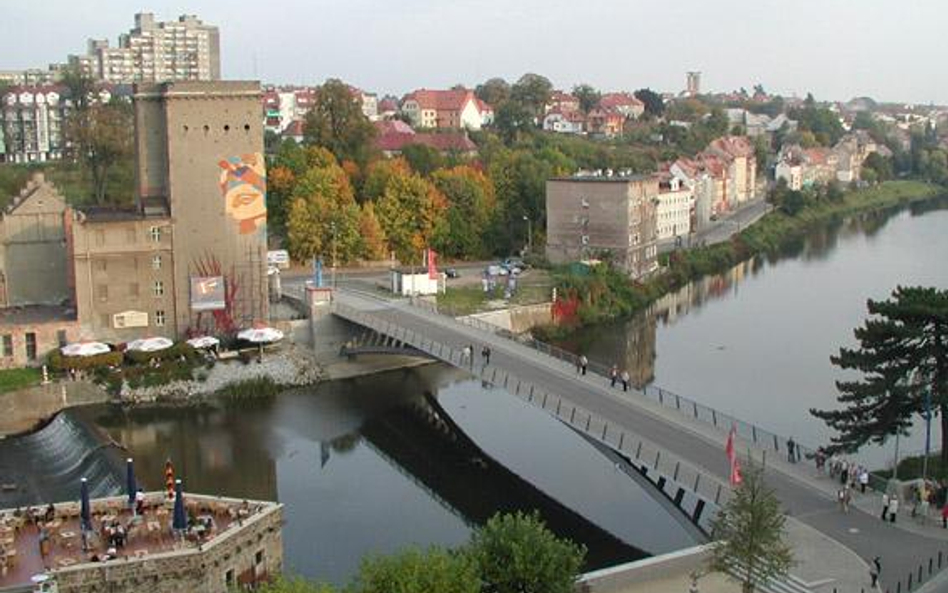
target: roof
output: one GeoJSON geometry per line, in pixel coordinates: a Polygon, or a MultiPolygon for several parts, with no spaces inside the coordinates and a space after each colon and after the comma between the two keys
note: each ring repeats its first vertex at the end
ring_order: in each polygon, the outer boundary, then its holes
{"type": "Polygon", "coordinates": [[[298,119],[290,122],[290,124],[284,129],[283,134],[284,136],[295,137],[302,137],[304,134],[304,121],[298,119]]]}
{"type": "Polygon", "coordinates": [[[709,149],[722,153],[734,158],[741,157],[748,158],[754,156],[755,152],[753,145],[747,137],[743,136],[725,136],[713,140],[709,145],[709,149]]]}
{"type": "Polygon", "coordinates": [[[468,101],[474,101],[479,110],[480,108],[472,91],[467,89],[447,90],[439,90],[419,89],[405,96],[403,104],[407,101],[414,100],[419,104],[420,108],[425,110],[448,111],[454,110],[459,111],[463,110],[468,101]]]}
{"type": "Polygon", "coordinates": [[[112,222],[137,220],[151,217],[145,215],[138,207],[98,206],[84,206],[77,209],[81,215],[83,222],[112,222]]]}
{"type": "Polygon", "coordinates": [[[400,120],[391,120],[389,121],[377,121],[373,123],[377,131],[379,137],[389,134],[414,134],[414,132],[410,125],[400,120]]]}
{"type": "Polygon", "coordinates": [[[606,109],[619,107],[632,106],[640,106],[644,107],[644,103],[629,93],[621,92],[615,92],[613,93],[607,93],[602,96],[599,102],[599,106],[606,109]]]}
{"type": "Polygon", "coordinates": [[[392,99],[382,99],[378,104],[378,112],[384,112],[389,111],[394,112],[398,112],[398,105],[396,101],[392,99]]]}

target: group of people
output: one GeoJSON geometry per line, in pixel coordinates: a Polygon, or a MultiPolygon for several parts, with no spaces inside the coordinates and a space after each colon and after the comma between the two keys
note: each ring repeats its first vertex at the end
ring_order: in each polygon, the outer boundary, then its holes
{"type": "MultiPolygon", "coordinates": [[[[474,352],[474,344],[469,344],[462,349],[462,363],[468,364],[473,368],[474,360],[473,356],[474,352]]],[[[482,363],[485,367],[489,365],[492,352],[490,347],[485,344],[481,348],[480,354],[482,363]]]]}
{"type": "Polygon", "coordinates": [[[615,388],[617,383],[621,381],[623,391],[628,391],[631,384],[631,380],[629,372],[626,370],[619,371],[618,366],[614,364],[610,370],[610,387],[615,388]]]}

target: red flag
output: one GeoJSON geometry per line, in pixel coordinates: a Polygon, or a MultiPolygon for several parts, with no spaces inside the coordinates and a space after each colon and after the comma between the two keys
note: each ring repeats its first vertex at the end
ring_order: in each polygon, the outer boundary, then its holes
{"type": "Polygon", "coordinates": [[[436,258],[437,254],[431,249],[426,250],[428,254],[427,261],[428,273],[430,279],[437,279],[438,275],[436,265],[436,258]]]}
{"type": "Polygon", "coordinates": [[[728,435],[725,450],[730,467],[730,472],[729,481],[732,486],[740,485],[742,478],[739,464],[734,447],[734,442],[735,430],[733,426],[728,435]]]}

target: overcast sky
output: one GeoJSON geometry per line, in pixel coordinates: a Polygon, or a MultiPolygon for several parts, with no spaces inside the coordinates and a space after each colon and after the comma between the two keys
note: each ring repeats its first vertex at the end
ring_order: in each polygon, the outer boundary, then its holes
{"type": "Polygon", "coordinates": [[[702,70],[702,91],[721,91],[763,84],[768,91],[802,95],[811,90],[819,99],[847,99],[862,94],[882,100],[948,104],[948,33],[948,0],[398,0],[193,0],[186,2],[155,0],[149,5],[123,0],[42,0],[6,3],[0,43],[0,69],[19,69],[63,61],[68,53],[83,53],[87,37],[106,38],[114,45],[119,34],[132,27],[134,12],[151,11],[162,21],[189,12],[220,28],[224,78],[257,78],[270,83],[315,83],[335,76],[372,91],[399,94],[418,87],[436,88],[461,83],[472,86],[494,75],[514,80],[528,70],[542,74],[564,89],[582,81],[604,89],[635,89],[646,86],[659,90],[681,91],[687,70],[702,70]]]}

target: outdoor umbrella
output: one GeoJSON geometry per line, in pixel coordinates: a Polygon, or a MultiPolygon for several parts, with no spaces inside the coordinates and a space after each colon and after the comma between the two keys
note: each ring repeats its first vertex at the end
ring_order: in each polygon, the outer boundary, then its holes
{"type": "Polygon", "coordinates": [[[132,458],[127,458],[126,463],[126,482],[128,502],[130,507],[134,505],[137,491],[137,486],[134,471],[133,461],[132,458]]]}
{"type": "Polygon", "coordinates": [[[80,527],[82,531],[91,531],[92,529],[91,512],[88,485],[86,477],[81,479],[80,498],[80,527]]]}
{"type": "Polygon", "coordinates": [[[61,348],[61,353],[65,356],[79,356],[83,357],[106,353],[112,349],[107,344],[100,342],[88,341],[90,342],[80,342],[69,344],[61,348]]]}
{"type": "Polygon", "coordinates": [[[175,480],[175,499],[173,513],[173,529],[177,531],[184,531],[187,527],[187,518],[185,513],[185,509],[183,496],[182,483],[180,479],[175,480]]]}
{"type": "Polygon", "coordinates": [[[263,326],[263,327],[251,328],[240,331],[237,335],[238,338],[256,344],[261,344],[275,342],[281,340],[284,336],[283,332],[275,328],[263,326]]]}
{"type": "Polygon", "coordinates": [[[220,342],[218,338],[211,336],[200,336],[187,340],[188,344],[197,349],[212,348],[219,345],[220,342]]]}
{"type": "Polygon", "coordinates": [[[134,340],[128,343],[126,347],[130,351],[153,352],[162,350],[172,347],[173,343],[170,339],[162,337],[153,337],[134,340]]]}

